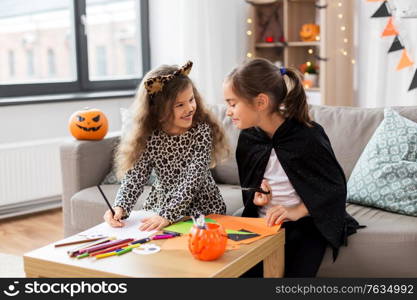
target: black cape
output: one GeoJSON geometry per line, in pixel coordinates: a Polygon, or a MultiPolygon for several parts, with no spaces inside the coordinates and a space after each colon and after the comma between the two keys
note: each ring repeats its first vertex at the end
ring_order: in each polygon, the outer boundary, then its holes
{"type": "MultiPolygon", "coordinates": [[[[238,142],[236,153],[241,187],[260,187],[270,156],[271,150],[274,149],[281,164],[295,190],[307,208],[317,228],[333,249],[333,261],[337,256],[339,247],[347,244],[347,236],[356,232],[357,228],[363,227],[346,212],[346,203],[347,191],[345,175],[335,156],[328,138],[324,130],[318,123],[312,122],[313,127],[306,126],[293,119],[286,119],[282,125],[276,131],[271,139],[261,129],[254,127],[241,131],[238,142]]],[[[243,191],[244,210],[243,217],[258,217],[258,208],[253,202],[254,192],[243,191]]]]}

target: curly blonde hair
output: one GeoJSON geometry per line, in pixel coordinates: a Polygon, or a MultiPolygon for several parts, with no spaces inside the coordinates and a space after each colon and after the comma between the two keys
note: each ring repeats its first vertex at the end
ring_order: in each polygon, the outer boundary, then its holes
{"type": "Polygon", "coordinates": [[[149,78],[171,74],[179,69],[179,66],[162,65],[146,74],[138,87],[134,102],[131,109],[133,114],[132,126],[128,133],[123,135],[115,153],[115,162],[117,177],[122,178],[126,172],[132,168],[146,148],[148,139],[152,134],[154,130],[162,130],[162,125],[173,118],[173,107],[178,94],[182,92],[191,85],[193,89],[194,96],[196,103],[196,110],[193,118],[192,127],[196,126],[198,122],[205,122],[211,127],[213,141],[211,155],[211,163],[210,167],[214,167],[218,162],[230,157],[230,151],[223,128],[220,126],[214,116],[205,108],[202,98],[191,79],[187,76],[180,75],[166,83],[161,91],[149,97],[144,84],[149,78]]]}

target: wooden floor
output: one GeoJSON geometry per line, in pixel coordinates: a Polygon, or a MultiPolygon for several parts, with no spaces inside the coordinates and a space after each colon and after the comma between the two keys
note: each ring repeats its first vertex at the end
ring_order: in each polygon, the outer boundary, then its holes
{"type": "Polygon", "coordinates": [[[46,245],[63,238],[64,237],[63,228],[63,220],[62,209],[60,208],[33,214],[0,220],[0,253],[4,253],[18,255],[22,255],[27,252],[46,245]]]}

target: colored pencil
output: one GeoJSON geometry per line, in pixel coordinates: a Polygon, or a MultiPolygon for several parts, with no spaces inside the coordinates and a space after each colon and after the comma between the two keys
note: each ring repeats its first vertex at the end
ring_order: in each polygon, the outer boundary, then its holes
{"type": "Polygon", "coordinates": [[[111,206],[107,198],[101,188],[100,185],[97,185],[97,187],[99,190],[109,209],[110,209],[114,217],[115,214],[115,211],[114,210],[111,206]]]}
{"type": "Polygon", "coordinates": [[[117,252],[117,256],[119,256],[129,252],[132,251],[132,248],[126,248],[122,250],[117,252]]]}
{"type": "Polygon", "coordinates": [[[77,259],[81,259],[82,258],[90,256],[87,254],[89,253],[86,253],[76,256],[77,259]]]}
{"type": "Polygon", "coordinates": [[[135,245],[130,245],[126,247],[123,247],[123,249],[133,249],[138,247],[142,245],[140,244],[133,244],[135,245]]]}
{"type": "Polygon", "coordinates": [[[108,257],[113,256],[117,254],[117,252],[109,252],[107,253],[106,253],[95,256],[95,259],[99,259],[108,257]]]}
{"type": "Polygon", "coordinates": [[[145,239],[136,240],[130,243],[133,245],[134,244],[141,244],[151,241],[151,238],[143,238],[145,239]]]}
{"type": "Polygon", "coordinates": [[[79,251],[83,249],[84,249],[97,245],[105,243],[110,241],[115,240],[115,237],[111,237],[109,238],[104,238],[100,240],[93,242],[89,243],[89,244],[78,247],[75,248],[68,251],[67,252],[71,257],[76,256],[80,254],[79,251]]]}
{"type": "Polygon", "coordinates": [[[83,243],[91,242],[96,241],[102,239],[102,237],[98,238],[86,239],[80,240],[69,242],[59,244],[55,244],[54,247],[60,247],[72,245],[83,243]]]}
{"type": "Polygon", "coordinates": [[[170,231],[165,231],[164,229],[163,234],[168,234],[177,236],[181,236],[181,233],[170,231]]]}
{"type": "Polygon", "coordinates": [[[80,250],[78,254],[82,254],[86,252],[90,253],[94,252],[114,246],[119,245],[124,243],[133,241],[135,239],[133,239],[129,238],[131,239],[126,239],[118,240],[106,243],[88,248],[80,250]]]}
{"type": "Polygon", "coordinates": [[[157,235],[152,237],[152,240],[167,239],[171,238],[176,237],[176,235],[168,234],[164,234],[162,235],[157,235]]]}
{"type": "Polygon", "coordinates": [[[129,245],[129,242],[127,242],[122,244],[121,244],[107,248],[99,250],[99,251],[89,253],[89,256],[94,256],[105,253],[114,251],[118,249],[120,249],[124,247],[129,245]]]}

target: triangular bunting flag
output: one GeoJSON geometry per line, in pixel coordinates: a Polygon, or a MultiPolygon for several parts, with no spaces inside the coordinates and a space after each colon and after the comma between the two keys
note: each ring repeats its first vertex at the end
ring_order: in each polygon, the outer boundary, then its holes
{"type": "Polygon", "coordinates": [[[386,26],[382,34],[382,37],[386,36],[390,36],[397,35],[399,34],[395,27],[393,23],[393,19],[394,18],[390,17],[386,26]]]}
{"type": "Polygon", "coordinates": [[[403,49],[404,49],[404,47],[401,43],[398,37],[399,36],[396,36],[388,52],[388,53],[397,51],[403,49]]]}
{"type": "Polygon", "coordinates": [[[399,63],[396,69],[399,70],[410,66],[413,65],[413,62],[409,57],[405,48],[402,53],[402,55],[399,63]]]}
{"type": "Polygon", "coordinates": [[[417,68],[412,81],[408,91],[412,90],[416,88],[417,88],[417,68]]]}
{"type": "Polygon", "coordinates": [[[387,17],[391,16],[391,14],[388,9],[387,5],[387,1],[384,1],[383,3],[375,13],[371,16],[372,18],[381,17],[387,17]]]}

